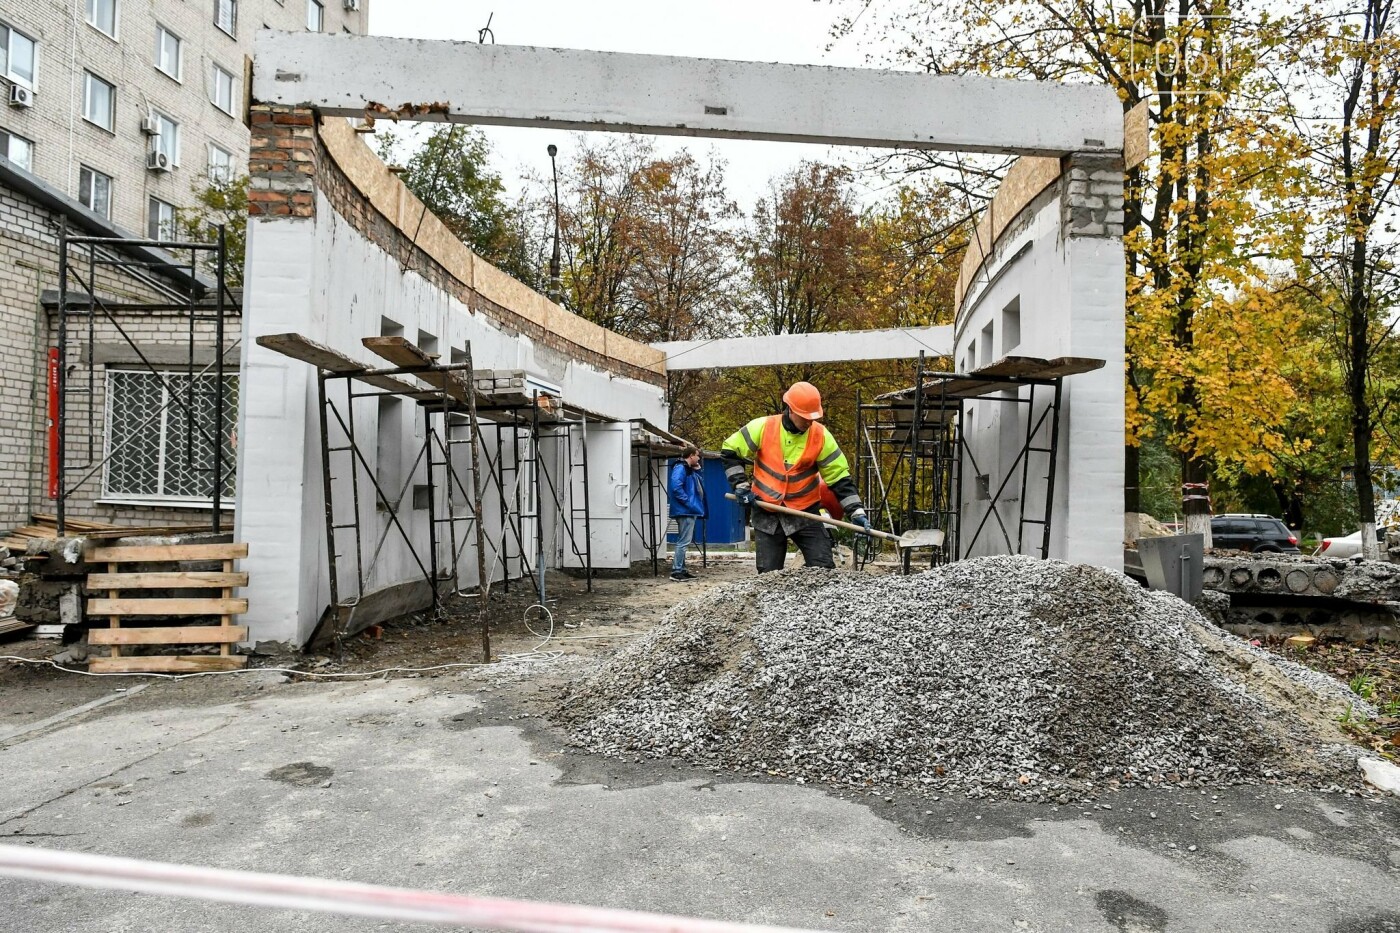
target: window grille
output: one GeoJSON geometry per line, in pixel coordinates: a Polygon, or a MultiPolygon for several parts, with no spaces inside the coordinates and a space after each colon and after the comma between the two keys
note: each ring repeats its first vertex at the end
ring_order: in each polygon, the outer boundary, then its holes
{"type": "MultiPolygon", "coordinates": [[[[211,501],[216,378],[213,374],[155,373],[147,371],[108,370],[107,377],[107,459],[103,491],[107,498],[152,499],[205,503],[211,501]],[[190,403],[191,377],[193,384],[194,431],[185,406],[190,403]],[[178,401],[170,397],[171,391],[179,394],[178,401]]],[[[238,400],[238,376],[225,375],[224,424],[222,432],[224,486],[221,497],[230,498],[234,495],[234,438],[238,400]]]]}

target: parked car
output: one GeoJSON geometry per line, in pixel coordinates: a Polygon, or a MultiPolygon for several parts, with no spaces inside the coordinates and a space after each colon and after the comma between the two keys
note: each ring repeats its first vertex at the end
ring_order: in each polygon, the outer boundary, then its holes
{"type": "MultiPolygon", "coordinates": [[[[1315,555],[1324,557],[1345,559],[1361,555],[1362,544],[1361,531],[1359,530],[1349,535],[1324,538],[1315,555]]],[[[1377,540],[1384,559],[1386,536],[1386,528],[1376,528],[1377,540]]]]}
{"type": "Polygon", "coordinates": [[[1225,514],[1211,517],[1211,528],[1213,547],[1226,548],[1263,553],[1299,553],[1297,537],[1279,518],[1261,514],[1225,514]]]}

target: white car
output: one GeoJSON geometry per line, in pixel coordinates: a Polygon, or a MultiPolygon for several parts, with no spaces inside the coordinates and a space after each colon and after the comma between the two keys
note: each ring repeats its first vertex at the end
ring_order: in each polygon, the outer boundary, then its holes
{"type": "MultiPolygon", "coordinates": [[[[1315,552],[1315,556],[1343,559],[1360,556],[1362,547],[1361,530],[1348,535],[1324,538],[1319,549],[1315,552]]],[[[1386,529],[1378,527],[1377,534],[1380,550],[1384,553],[1386,529]]]]}

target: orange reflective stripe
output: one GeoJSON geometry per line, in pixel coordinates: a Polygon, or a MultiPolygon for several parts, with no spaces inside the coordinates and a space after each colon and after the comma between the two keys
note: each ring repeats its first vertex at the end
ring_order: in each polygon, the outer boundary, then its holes
{"type": "Polygon", "coordinates": [[[755,459],[755,476],[753,486],[759,499],[801,510],[808,509],[818,503],[820,486],[817,461],[825,442],[824,427],[819,423],[813,422],[807,432],[806,443],[796,463],[789,467],[784,460],[781,415],[770,416],[765,423],[763,434],[755,459]],[[774,482],[759,482],[758,470],[773,478],[774,482]]]}

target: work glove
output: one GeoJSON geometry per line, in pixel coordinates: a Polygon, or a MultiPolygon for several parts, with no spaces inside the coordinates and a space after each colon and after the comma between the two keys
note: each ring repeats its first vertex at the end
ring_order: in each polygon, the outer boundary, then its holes
{"type": "Polygon", "coordinates": [[[739,502],[745,506],[753,506],[755,499],[754,494],[749,483],[742,483],[735,487],[735,494],[739,502]]]}
{"type": "Polygon", "coordinates": [[[853,511],[850,516],[851,521],[855,524],[861,526],[864,534],[869,535],[871,531],[871,524],[864,509],[860,508],[853,511]]]}

